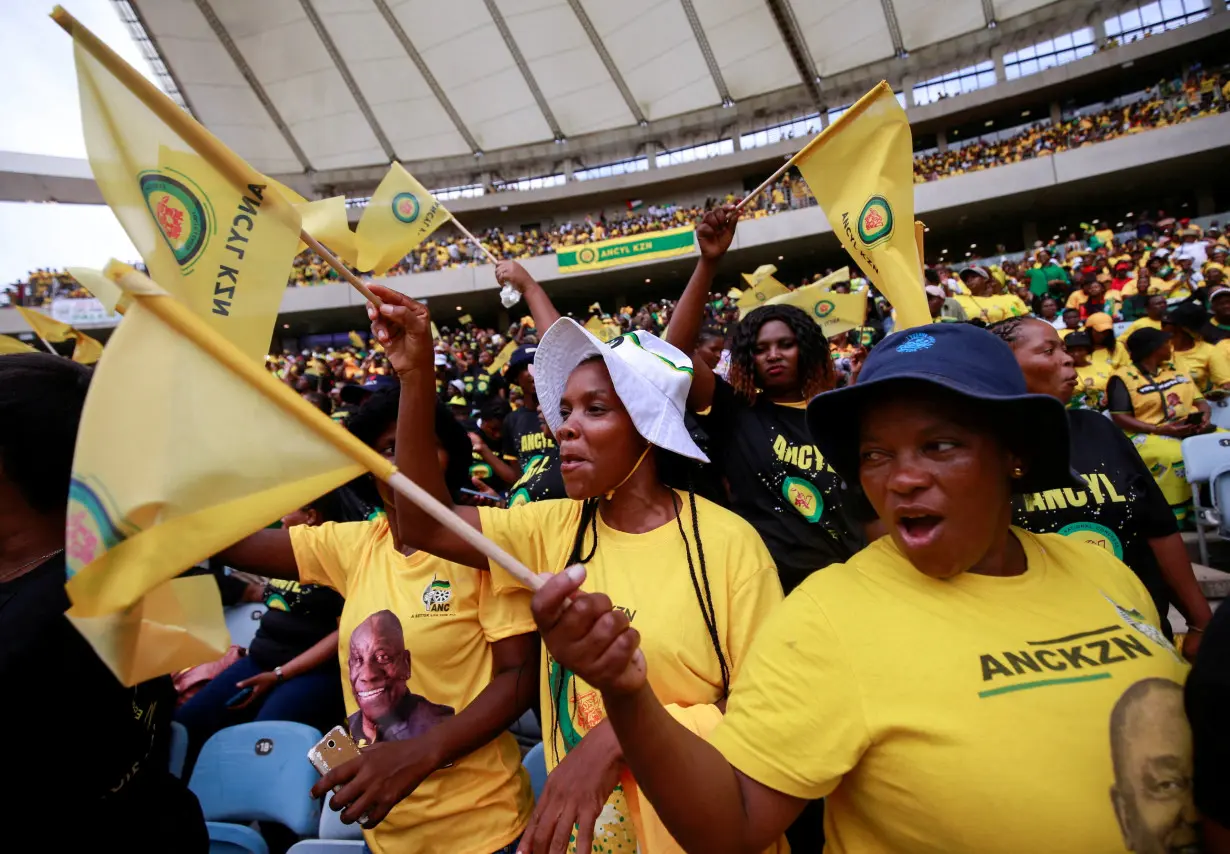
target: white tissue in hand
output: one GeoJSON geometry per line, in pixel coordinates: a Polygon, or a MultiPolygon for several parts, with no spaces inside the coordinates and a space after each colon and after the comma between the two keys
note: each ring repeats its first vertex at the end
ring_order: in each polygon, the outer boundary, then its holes
{"type": "Polygon", "coordinates": [[[502,286],[500,293],[500,299],[504,308],[510,308],[517,304],[521,299],[521,294],[514,287],[507,283],[502,286]]]}

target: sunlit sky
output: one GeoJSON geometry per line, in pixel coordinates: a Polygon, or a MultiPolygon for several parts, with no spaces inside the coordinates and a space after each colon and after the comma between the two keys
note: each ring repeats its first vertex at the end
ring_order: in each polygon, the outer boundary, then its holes
{"type": "MultiPolygon", "coordinates": [[[[85,156],[71,39],[48,17],[54,0],[0,0],[0,54],[5,58],[6,82],[0,89],[0,151],[5,151],[80,158],[85,156]]],[[[136,261],[137,252],[107,206],[0,202],[0,284],[17,281],[36,268],[63,268],[70,265],[102,267],[110,257],[136,261]]],[[[111,0],[61,0],[61,5],[155,83],[154,75],[111,0]]]]}

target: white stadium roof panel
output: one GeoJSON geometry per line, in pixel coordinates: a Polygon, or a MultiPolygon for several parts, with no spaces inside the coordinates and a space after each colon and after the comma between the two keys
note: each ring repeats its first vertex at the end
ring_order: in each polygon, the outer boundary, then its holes
{"type": "Polygon", "coordinates": [[[392,30],[371,0],[315,0],[315,7],[358,86],[378,120],[399,159],[409,161],[470,153],[468,144],[392,30]]]}
{"type": "Polygon", "coordinates": [[[625,0],[615,3],[581,0],[582,5],[647,119],[654,120],[720,104],[721,100],[682,6],[677,0],[625,0]]]}
{"type": "Polygon", "coordinates": [[[412,40],[481,149],[494,149],[551,140],[552,133],[512,55],[481,0],[450,0],[447,4],[429,0],[408,0],[400,3],[389,3],[401,25],[412,40]]]}
{"type": "Polygon", "coordinates": [[[565,0],[499,0],[499,8],[554,116],[566,136],[576,135],[632,125],[635,119],[579,21],[565,0]]]}
{"type": "Polygon", "coordinates": [[[807,2],[793,3],[795,15],[820,76],[824,77],[890,57],[894,54],[892,40],[880,4],[862,0],[841,0],[837,2],[807,2]]]}
{"type": "Polygon", "coordinates": [[[997,20],[1005,20],[1054,3],[1057,0],[991,0],[997,20]]]}
{"type": "Polygon", "coordinates": [[[190,100],[197,117],[220,139],[240,153],[260,171],[273,174],[300,172],[304,168],[192,0],[161,0],[161,2],[143,4],[141,10],[145,24],[157,40],[164,57],[172,58],[174,71],[190,100]]]}
{"type": "Polygon", "coordinates": [[[969,33],[987,27],[981,0],[944,0],[941,11],[937,10],[936,0],[892,0],[901,34],[903,46],[907,51],[969,33]]]}
{"type": "Polygon", "coordinates": [[[799,75],[764,0],[693,0],[696,11],[731,96],[736,100],[796,85],[800,82],[799,75]]]}

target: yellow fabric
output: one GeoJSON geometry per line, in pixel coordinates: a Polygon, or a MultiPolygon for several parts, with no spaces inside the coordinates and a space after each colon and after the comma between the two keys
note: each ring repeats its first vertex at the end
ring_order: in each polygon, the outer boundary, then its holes
{"type": "Polygon", "coordinates": [[[835,233],[860,268],[896,310],[898,330],[931,323],[931,318],[923,288],[914,225],[914,197],[912,139],[906,115],[887,83],[882,82],[824,130],[796,156],[794,162],[832,224],[835,233]]]}
{"type": "Polygon", "coordinates": [[[107,273],[135,298],[96,370],[81,418],[69,495],[66,554],[73,616],[100,616],[131,606],[153,587],[368,469],[386,477],[393,467],[206,326],[182,304],[124,265],[111,265],[107,273]],[[141,394],[133,397],[133,377],[140,377],[141,394]]]}
{"type": "Polygon", "coordinates": [[[102,344],[84,333],[77,332],[75,345],[72,356],[73,361],[83,364],[90,365],[96,363],[101,357],[103,350],[102,344]]]}
{"type": "Polygon", "coordinates": [[[1130,326],[1115,340],[1125,345],[1132,334],[1140,329],[1144,328],[1161,329],[1161,322],[1147,317],[1142,317],[1132,322],[1130,326]]]}
{"type": "Polygon", "coordinates": [[[1209,361],[1210,373],[1210,383],[1213,388],[1221,388],[1230,383],[1230,339],[1225,339],[1214,345],[1214,352],[1209,361]]]}
{"type": "Polygon", "coordinates": [[[765,304],[781,304],[792,305],[802,310],[820,326],[827,338],[864,325],[866,320],[867,296],[860,292],[844,294],[830,290],[828,286],[818,282],[813,284],[798,288],[794,291],[768,300],[765,304]]]}
{"type": "MultiPolygon", "coordinates": [[[[687,707],[714,704],[723,698],[720,665],[703,622],[688,567],[688,559],[678,522],[686,533],[695,564],[697,557],[688,498],[680,494],[683,516],[647,533],[630,534],[610,528],[598,517],[597,548],[588,564],[583,590],[605,592],[617,607],[624,610],[639,633],[653,691],[663,704],[687,707]]],[[[745,521],[711,502],[696,498],[700,529],[721,644],[734,683],[753,634],[782,595],[776,569],[758,534],[745,521]]],[[[565,568],[580,521],[582,502],[561,499],[525,504],[509,510],[479,508],[482,532],[536,572],[558,572],[565,568]]],[[[600,693],[569,673],[566,680],[544,649],[540,686],[547,767],[552,770],[574,744],[605,717],[600,693]],[[566,704],[562,707],[552,698],[552,680],[562,686],[566,704]]],[[[593,852],[636,852],[637,844],[622,785],[608,802],[596,829],[593,852]]],[[[493,563],[491,575],[497,592],[517,587],[516,580],[493,563]]],[[[587,534],[582,554],[587,554],[593,539],[587,534]]],[[[640,854],[658,854],[642,845],[640,854]]]]}
{"type": "Polygon", "coordinates": [[[1104,364],[1092,364],[1075,368],[1078,380],[1078,384],[1068,405],[1068,409],[1089,409],[1099,411],[1105,411],[1107,405],[1106,394],[1106,386],[1114,369],[1104,364]]]}
{"type": "Polygon", "coordinates": [[[365,345],[362,338],[354,331],[350,331],[348,335],[351,345],[359,349],[363,349],[365,345]]]}
{"type": "MultiPolygon", "coordinates": [[[[364,674],[361,663],[350,664],[351,634],[373,614],[390,610],[399,620],[410,661],[408,687],[411,693],[460,713],[488,687],[493,673],[492,643],[536,631],[527,590],[495,594],[489,574],[421,552],[406,557],[396,550],[386,516],[367,522],[291,527],[290,535],[301,582],[330,586],[346,598],[339,625],[339,658],[347,718],[359,712],[353,685],[359,679],[361,690],[377,690],[379,675],[364,674]]],[[[418,854],[490,854],[516,839],[528,823],[534,800],[515,739],[508,732],[427,778],[415,791],[397,805],[381,824],[363,835],[374,854],[414,851],[418,854]]]]}
{"type": "Polygon", "coordinates": [[[754,282],[747,273],[742,275],[748,280],[749,287],[744,290],[736,303],[736,307],[740,309],[740,318],[773,298],[788,294],[789,290],[774,278],[771,273],[761,274],[764,267],[757,269],[756,274],[749,274],[757,277],[754,282]]]}
{"type": "Polygon", "coordinates": [[[439,227],[452,218],[450,213],[408,172],[399,163],[394,162],[364,210],[356,230],[356,241],[358,248],[358,270],[382,273],[397,263],[411,250],[420,244],[439,227]]]}
{"type": "Polygon", "coordinates": [[[978,297],[962,294],[951,297],[964,309],[968,320],[981,318],[987,324],[995,323],[1011,317],[1017,317],[1029,314],[1031,309],[1016,295],[1002,295],[987,297],[978,297]]]}
{"type": "Polygon", "coordinates": [[[850,270],[848,266],[845,266],[819,279],[811,284],[826,289],[831,289],[836,284],[850,281],[850,270]]]}
{"type": "Polygon", "coordinates": [[[14,307],[25,321],[39,337],[49,342],[57,343],[66,341],[74,337],[75,330],[69,325],[54,319],[36,310],[20,306],[14,307]]]}
{"type": "Polygon", "coordinates": [[[515,341],[509,341],[493,359],[491,364],[488,369],[489,373],[494,374],[502,370],[518,347],[515,341]]]}
{"type": "Polygon", "coordinates": [[[15,338],[5,335],[0,335],[0,354],[6,354],[32,352],[38,352],[36,349],[15,338]]]}
{"type": "Polygon", "coordinates": [[[98,271],[87,268],[69,267],[68,272],[87,290],[99,301],[108,312],[122,314],[130,301],[129,297],[117,286],[98,271]]]}
{"type": "Polygon", "coordinates": [[[1177,369],[1188,374],[1202,393],[1209,391],[1211,387],[1210,378],[1211,362],[1217,352],[1215,346],[1199,339],[1190,350],[1181,351],[1176,349],[1173,352],[1173,361],[1177,369]]]}
{"type": "Polygon", "coordinates": [[[1152,425],[1182,422],[1187,416],[1197,411],[1196,402],[1203,399],[1203,395],[1188,373],[1178,370],[1173,362],[1162,364],[1157,374],[1150,376],[1133,364],[1115,370],[1114,375],[1122,380],[1131,397],[1132,411],[1128,413],[1137,419],[1152,425]]]}
{"type": "Polygon", "coordinates": [[[776,266],[772,264],[758,266],[752,273],[741,273],[743,279],[750,285],[754,286],[764,281],[772,279],[777,270],[776,266]]]}
{"type": "Polygon", "coordinates": [[[74,30],[75,54],[87,155],[98,187],[146,263],[152,278],[257,363],[264,359],[299,240],[300,216],[267,179],[227,148],[148,81],[77,24],[74,30]]]}
{"type": "Polygon", "coordinates": [[[1156,434],[1139,434],[1126,433],[1169,504],[1173,507],[1187,504],[1192,498],[1192,489],[1185,476],[1185,465],[1182,454],[1182,440],[1174,437],[1161,436],[1156,434]]]}
{"type": "MultiPolygon", "coordinates": [[[[916,570],[886,536],[841,565],[832,565],[806,579],[762,629],[729,700],[727,715],[709,739],[739,770],[772,789],[809,800],[826,795],[826,852],[927,852],[947,854],[1125,851],[1111,791],[1116,782],[1110,749],[1138,736],[1111,718],[1117,705],[1154,686],[1166,702],[1145,707],[1165,712],[1147,719],[1151,748],[1169,732],[1187,767],[1177,769],[1168,795],[1194,817],[1189,786],[1191,750],[1180,690],[1188,669],[1161,633],[1152,600],[1133,574],[1103,549],[1060,535],[1035,535],[1013,528],[1026,553],[1029,569],[1019,577],[999,578],[966,573],[948,580],[931,579],[916,570]]],[[[1161,841],[1145,840],[1134,851],[1162,850],[1161,841]]]]}

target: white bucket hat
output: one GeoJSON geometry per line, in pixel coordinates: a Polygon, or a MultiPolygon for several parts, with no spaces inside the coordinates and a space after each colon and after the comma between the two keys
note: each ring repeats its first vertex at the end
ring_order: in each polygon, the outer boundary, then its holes
{"type": "Polygon", "coordinates": [[[644,331],[633,331],[604,343],[569,317],[558,319],[541,338],[535,358],[536,389],[542,411],[552,431],[556,433],[562,424],[559,407],[567,380],[577,366],[591,357],[598,356],[604,360],[617,395],[627,410],[638,432],[651,444],[686,457],[708,463],[709,459],[692,440],[684,423],[686,401],[693,377],[692,361],[681,350],[644,331]]]}

